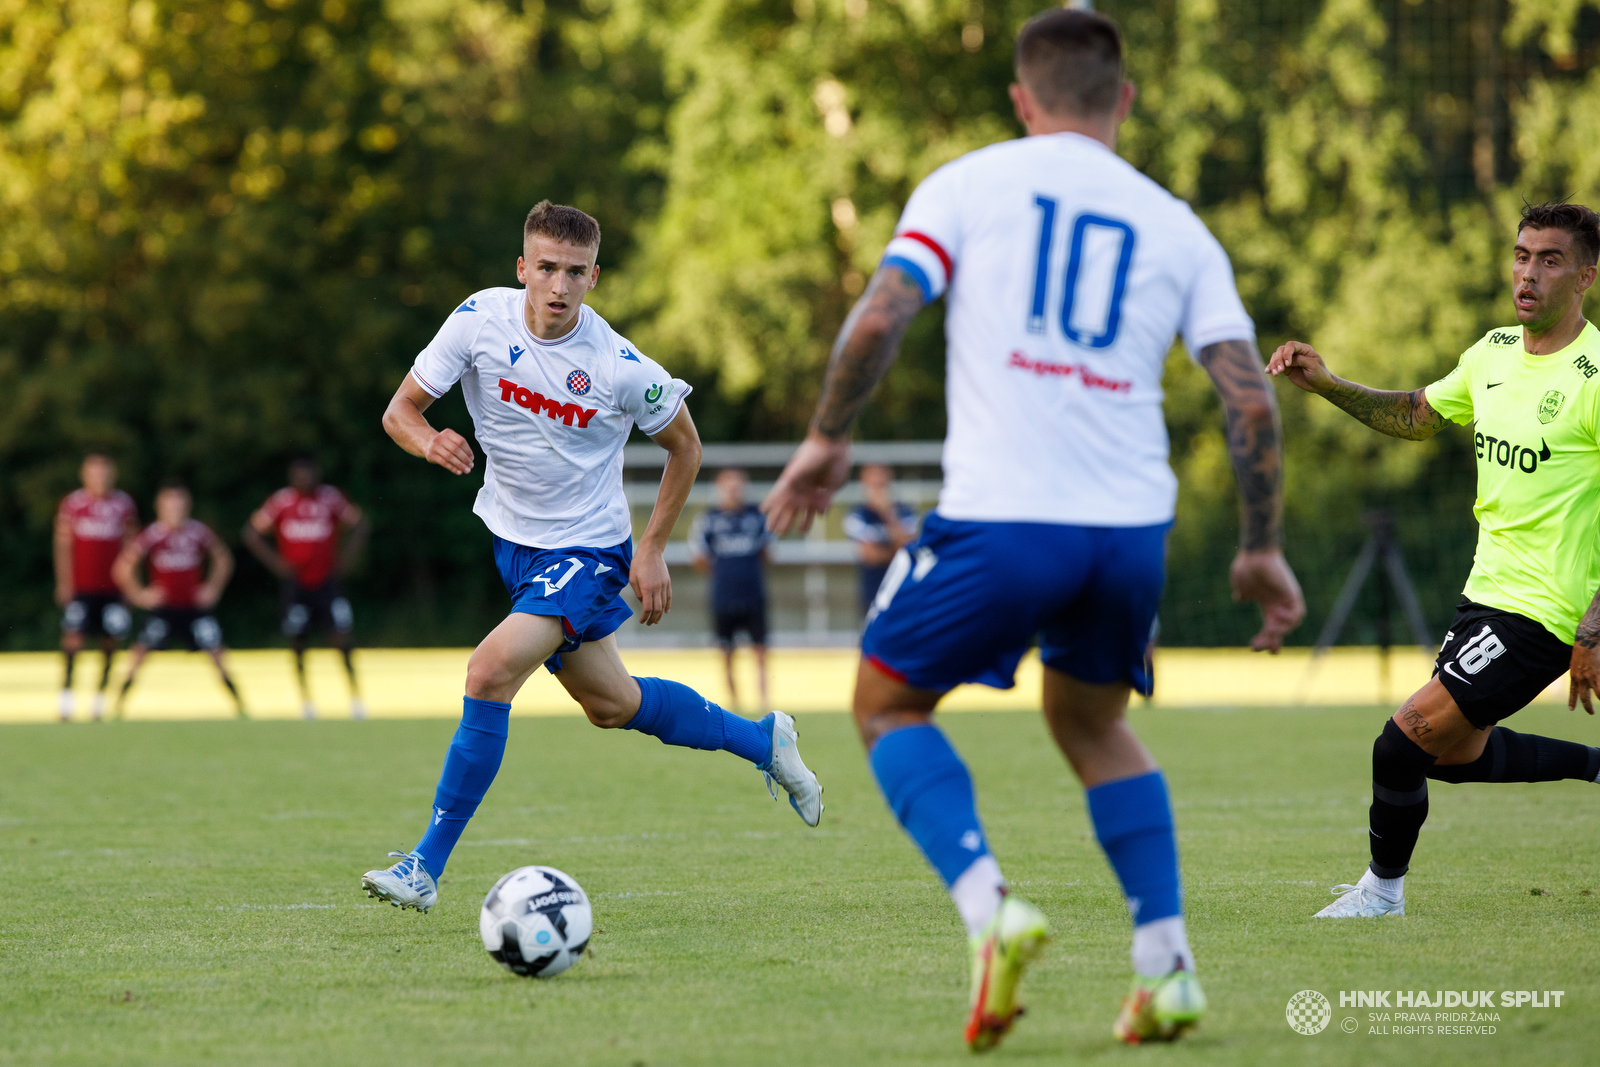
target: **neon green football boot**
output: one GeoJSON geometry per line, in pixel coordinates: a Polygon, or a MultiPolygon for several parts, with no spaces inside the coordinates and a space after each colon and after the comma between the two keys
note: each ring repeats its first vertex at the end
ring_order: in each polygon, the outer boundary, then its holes
{"type": "Polygon", "coordinates": [[[1047,918],[1034,906],[1014,895],[1007,895],[983,931],[972,940],[972,978],[971,1011],[965,1031],[965,1040],[973,1052],[987,1051],[997,1046],[1024,1009],[1016,1000],[1017,986],[1027,965],[1039,956],[1050,937],[1047,918]]]}
{"type": "Polygon", "coordinates": [[[1206,997],[1193,973],[1182,969],[1154,978],[1136,976],[1113,1027],[1114,1037],[1130,1045],[1154,1041],[1173,1041],[1197,1025],[1206,1008],[1206,997]]]}

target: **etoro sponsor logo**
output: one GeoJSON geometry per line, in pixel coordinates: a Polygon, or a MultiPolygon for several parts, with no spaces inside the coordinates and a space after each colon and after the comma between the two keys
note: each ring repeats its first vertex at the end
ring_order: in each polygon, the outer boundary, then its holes
{"type": "Polygon", "coordinates": [[[1530,447],[1478,431],[1475,435],[1475,450],[1477,458],[1526,473],[1535,473],[1540,462],[1548,461],[1552,454],[1544,438],[1540,439],[1540,449],[1536,451],[1530,447]]]}
{"type": "Polygon", "coordinates": [[[498,382],[502,395],[502,401],[512,403],[536,413],[541,411],[553,420],[558,420],[571,427],[576,419],[577,428],[586,428],[593,415],[597,413],[599,409],[584,409],[576,404],[559,402],[502,377],[498,382]]]}

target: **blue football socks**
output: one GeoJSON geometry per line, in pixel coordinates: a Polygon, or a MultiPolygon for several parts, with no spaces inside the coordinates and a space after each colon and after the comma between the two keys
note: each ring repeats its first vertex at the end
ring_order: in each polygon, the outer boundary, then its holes
{"type": "Polygon", "coordinates": [[[979,859],[990,854],[977,813],[974,790],[969,772],[940,729],[930,724],[899,728],[880,737],[870,753],[870,764],[887,803],[906,832],[912,837],[948,888],[979,859]]]}
{"type": "Polygon", "coordinates": [[[437,881],[442,874],[451,852],[495,777],[503,757],[507,739],[510,704],[465,697],[462,720],[450,744],[436,791],[432,820],[414,851],[420,855],[427,870],[437,881]]]}
{"type": "Polygon", "coordinates": [[[769,764],[772,753],[771,731],[760,724],[725,710],[681,683],[658,678],[635,678],[642,692],[639,712],[623,727],[657,737],[663,744],[705,750],[726,750],[763,768],[769,764]]]}
{"type": "Polygon", "coordinates": [[[1117,875],[1136,927],[1182,914],[1182,893],[1174,826],[1165,779],[1159,770],[1141,775],[1105,783],[1086,791],[1089,814],[1099,841],[1117,875]]]}

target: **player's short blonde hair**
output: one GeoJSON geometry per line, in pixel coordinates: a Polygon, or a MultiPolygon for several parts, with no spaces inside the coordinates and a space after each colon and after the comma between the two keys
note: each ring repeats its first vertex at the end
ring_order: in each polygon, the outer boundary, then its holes
{"type": "Polygon", "coordinates": [[[541,201],[532,208],[526,218],[524,228],[524,241],[535,235],[547,237],[553,240],[580,246],[598,248],[601,241],[601,232],[597,220],[579,209],[564,205],[557,205],[547,199],[541,201]]]}

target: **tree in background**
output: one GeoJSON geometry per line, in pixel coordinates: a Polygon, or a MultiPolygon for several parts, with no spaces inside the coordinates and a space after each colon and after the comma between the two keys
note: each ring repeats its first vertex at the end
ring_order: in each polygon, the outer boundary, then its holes
{"type": "MultiPolygon", "coordinates": [[[[206,519],[235,530],[293,450],[314,447],[375,520],[373,551],[360,590],[384,641],[462,640],[502,605],[468,506],[476,484],[405,469],[376,431],[378,413],[412,357],[465,292],[509,281],[517,224],[544,195],[596,213],[607,230],[597,308],[699,389],[695,415],[708,439],[790,439],[802,431],[832,336],[870,273],[911,188],[941,162],[1016,133],[1005,95],[1013,34],[1040,0],[135,0],[0,0],[0,581],[0,641],[42,648],[54,629],[48,581],[48,519],[83,449],[113,450],[138,497],[169,471],[189,478],[206,519]]],[[[1141,98],[1122,142],[1124,156],[1193,204],[1228,247],[1265,348],[1292,334],[1314,340],[1362,381],[1399,386],[1432,381],[1482,331],[1501,322],[1506,243],[1521,197],[1599,200],[1600,5],[1593,0],[1251,0],[1100,0],[1123,23],[1141,98]]],[[[1290,547],[1305,578],[1315,628],[1361,538],[1364,508],[1392,506],[1427,605],[1441,618],[1471,560],[1472,464],[1460,434],[1403,449],[1354,428],[1286,393],[1290,547]]],[[[1220,415],[1181,354],[1170,363],[1169,422],[1183,488],[1164,621],[1169,642],[1228,643],[1249,623],[1226,604],[1225,558],[1235,533],[1220,415]]],[[[903,357],[863,420],[868,437],[931,437],[943,432],[942,343],[937,309],[914,323],[903,357]]],[[[248,571],[229,631],[259,640],[271,631],[270,582],[248,571]]],[[[465,429],[459,401],[444,402],[445,417],[465,429]]]]}

